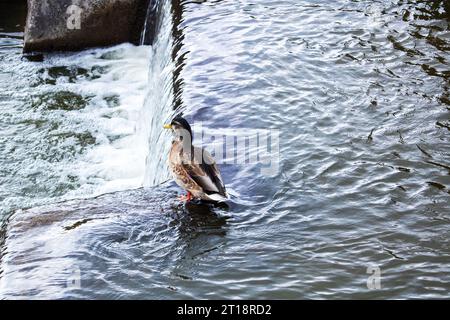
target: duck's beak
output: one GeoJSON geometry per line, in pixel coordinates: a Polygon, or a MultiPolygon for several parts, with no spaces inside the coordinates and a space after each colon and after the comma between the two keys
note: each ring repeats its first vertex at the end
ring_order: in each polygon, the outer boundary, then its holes
{"type": "Polygon", "coordinates": [[[170,124],[166,124],[162,127],[165,129],[172,129],[172,125],[170,124]]]}

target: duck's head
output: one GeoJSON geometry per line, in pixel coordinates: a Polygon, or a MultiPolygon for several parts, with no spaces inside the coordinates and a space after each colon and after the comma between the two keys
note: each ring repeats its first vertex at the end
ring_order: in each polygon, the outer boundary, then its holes
{"type": "Polygon", "coordinates": [[[166,129],[171,129],[174,135],[175,139],[179,140],[180,141],[188,141],[192,142],[192,137],[193,139],[191,126],[189,124],[186,119],[184,119],[181,115],[177,115],[171,122],[170,124],[165,124],[164,127],[166,129]]]}

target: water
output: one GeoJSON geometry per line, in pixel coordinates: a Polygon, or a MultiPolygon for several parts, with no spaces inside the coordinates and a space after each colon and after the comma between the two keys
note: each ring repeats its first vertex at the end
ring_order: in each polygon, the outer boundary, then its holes
{"type": "Polygon", "coordinates": [[[157,41],[157,34],[159,34],[159,28],[162,22],[160,21],[162,13],[161,11],[164,5],[160,0],[149,0],[145,18],[144,23],[140,37],[140,45],[149,44],[153,44],[156,39],[157,41]]]}
{"type": "Polygon", "coordinates": [[[172,57],[173,40],[171,34],[170,3],[166,1],[161,3],[161,7],[156,10],[162,13],[158,19],[159,24],[157,27],[159,36],[155,40],[152,47],[153,57],[149,71],[149,77],[148,90],[145,102],[144,109],[146,113],[143,117],[147,123],[146,126],[149,130],[146,134],[148,138],[148,156],[146,159],[146,169],[144,182],[144,186],[154,186],[168,180],[170,176],[167,165],[167,148],[170,144],[171,138],[169,134],[162,129],[163,124],[168,122],[172,113],[173,97],[174,93],[173,82],[173,71],[175,67],[172,57]]]}
{"type": "Polygon", "coordinates": [[[0,74],[13,76],[14,81],[2,81],[0,121],[3,129],[0,144],[2,216],[10,216],[13,210],[48,203],[43,207],[18,211],[7,222],[1,267],[0,297],[122,298],[447,298],[450,290],[449,198],[450,194],[449,111],[450,9],[445,1],[290,1],[174,1],[165,2],[161,10],[161,28],[152,47],[124,46],[83,52],[74,56],[54,56],[43,64],[20,61],[21,30],[6,30],[1,39],[0,74]],[[270,175],[263,175],[259,164],[237,165],[229,156],[221,167],[227,186],[239,194],[226,208],[192,204],[182,207],[174,197],[181,191],[171,182],[158,185],[168,177],[163,150],[170,148],[170,137],[158,127],[173,114],[182,110],[191,122],[200,123],[207,133],[234,130],[239,136],[260,129],[280,130],[279,170],[270,175]],[[111,109],[128,114],[101,121],[104,92],[120,90],[111,109]],[[71,91],[81,96],[66,95],[51,103],[42,100],[33,106],[30,96],[41,96],[48,91],[71,91]],[[367,288],[368,267],[379,267],[381,274],[381,289],[367,288]],[[52,84],[45,83],[52,65],[84,69],[88,72],[56,72],[52,84]],[[52,143],[52,121],[66,133],[52,143]],[[116,129],[120,148],[104,136],[110,135],[116,129]],[[117,60],[101,62],[104,53],[118,54],[117,60]],[[81,107],[76,110],[63,110],[68,101],[81,107]],[[81,286],[67,285],[78,274],[81,286]],[[53,204],[62,200],[81,197],[89,199],[53,204]],[[110,191],[121,191],[96,198],[91,197],[110,191]],[[135,82],[125,76],[129,73],[140,80],[135,82]],[[97,82],[103,82],[102,89],[96,90],[97,82]],[[52,104],[55,112],[47,112],[52,104]]]}

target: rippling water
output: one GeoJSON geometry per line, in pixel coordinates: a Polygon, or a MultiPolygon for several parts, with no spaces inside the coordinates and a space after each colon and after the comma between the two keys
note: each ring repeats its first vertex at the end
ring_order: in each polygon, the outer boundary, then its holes
{"type": "MultiPolygon", "coordinates": [[[[163,181],[167,171],[161,150],[169,148],[169,138],[155,128],[172,114],[181,111],[193,122],[200,123],[206,132],[233,130],[238,135],[261,129],[280,130],[279,170],[273,175],[263,175],[259,164],[237,165],[230,156],[221,167],[226,184],[238,194],[227,208],[192,204],[182,208],[174,198],[179,189],[170,183],[154,188],[125,191],[97,198],[19,211],[7,223],[0,280],[0,297],[226,298],[447,298],[450,290],[450,154],[449,143],[450,9],[446,1],[296,1],[172,1],[165,4],[161,30],[154,48],[123,46],[80,53],[75,60],[57,56],[41,64],[20,61],[21,33],[13,29],[1,35],[0,77],[11,73],[15,81],[2,81],[1,108],[1,186],[2,214],[9,216],[13,210],[74,197],[88,197],[108,191],[118,191],[163,181]],[[99,140],[80,115],[96,120],[104,95],[87,90],[103,79],[110,91],[120,84],[125,93],[115,95],[112,108],[138,129],[143,117],[153,124],[141,131],[125,130],[129,126],[110,126],[123,129],[120,148],[110,140],[99,140]],[[367,288],[368,267],[379,267],[381,274],[381,289],[367,288]],[[45,115],[53,104],[57,110],[49,113],[50,119],[69,132],[53,142],[50,138],[55,132],[45,115]],[[99,63],[103,55],[119,51],[120,72],[110,74],[117,64],[99,63]],[[125,74],[134,64],[133,76],[148,76],[145,88],[131,83],[125,74]],[[79,289],[65,285],[74,268],[82,275],[79,289]],[[49,102],[43,98],[51,85],[53,90],[72,92],[49,102]],[[102,149],[110,147],[124,151],[113,155],[118,166],[111,166],[102,149]],[[125,103],[129,90],[135,93],[136,117],[128,116],[132,109],[125,103]],[[66,70],[50,77],[56,60],[66,70]],[[62,105],[78,105],[80,110],[60,110],[62,105]],[[138,154],[139,171],[129,156],[138,154]],[[34,105],[30,96],[38,93],[40,100],[34,105]],[[56,83],[32,84],[47,79],[56,83]],[[88,188],[78,181],[91,181],[88,188]],[[88,71],[71,71],[79,67],[88,71]]],[[[97,135],[107,135],[108,130],[99,126],[97,135]]]]}

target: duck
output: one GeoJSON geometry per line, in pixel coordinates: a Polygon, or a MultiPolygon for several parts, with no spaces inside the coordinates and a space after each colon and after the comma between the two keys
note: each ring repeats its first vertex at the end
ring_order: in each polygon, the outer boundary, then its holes
{"type": "Polygon", "coordinates": [[[224,202],[230,199],[229,195],[224,184],[220,171],[215,160],[208,151],[203,148],[193,146],[192,142],[193,138],[191,127],[187,120],[180,115],[176,115],[170,123],[163,126],[164,128],[172,131],[173,139],[169,154],[168,162],[170,170],[175,181],[180,187],[187,191],[187,195],[179,197],[180,201],[202,200],[210,202],[224,202]]]}

